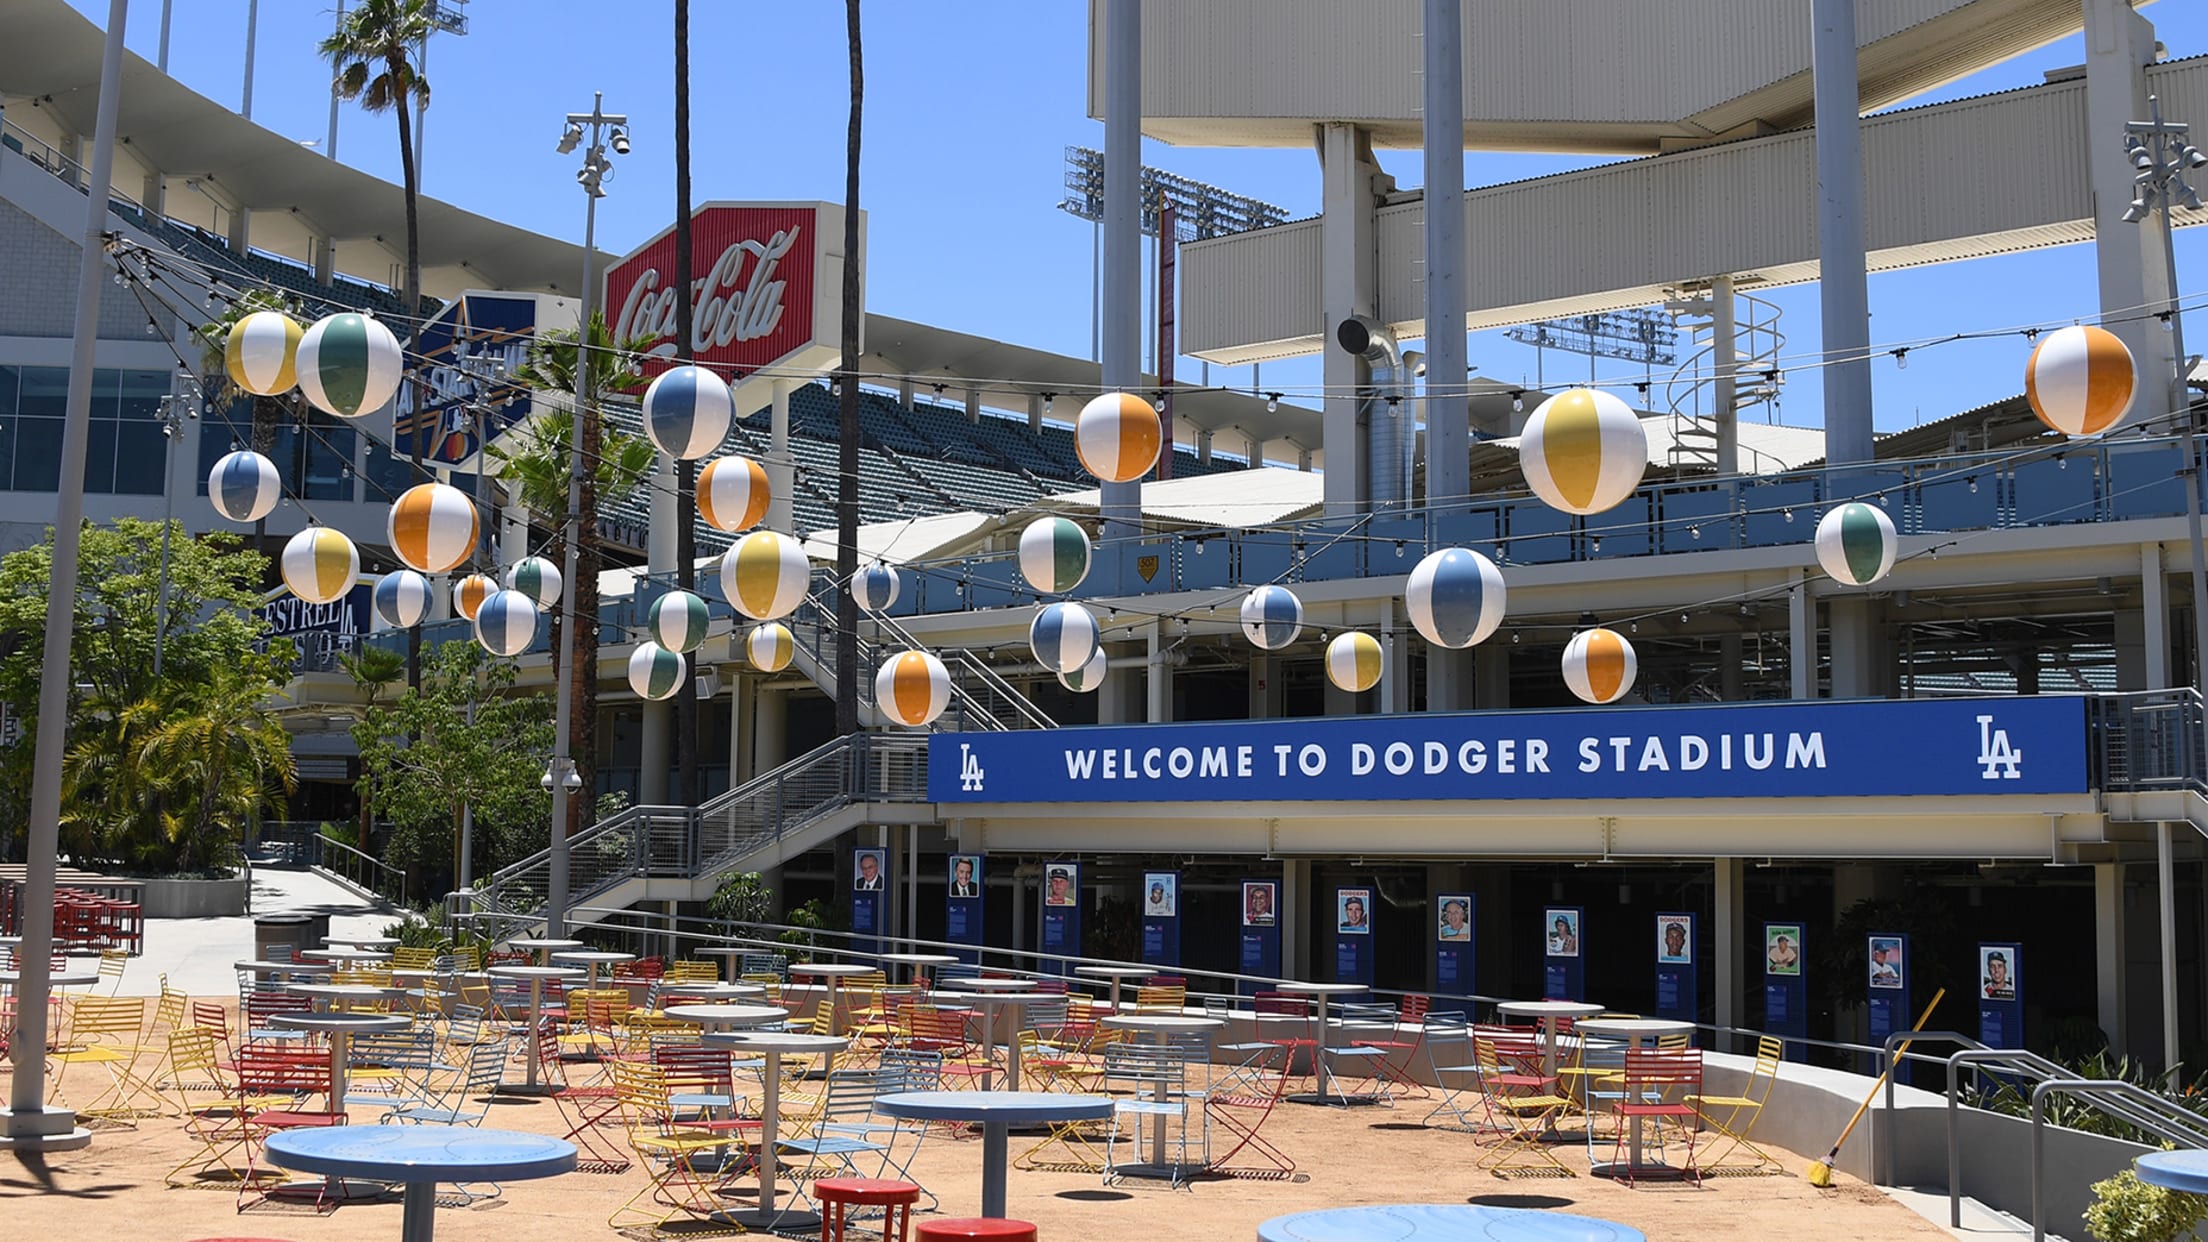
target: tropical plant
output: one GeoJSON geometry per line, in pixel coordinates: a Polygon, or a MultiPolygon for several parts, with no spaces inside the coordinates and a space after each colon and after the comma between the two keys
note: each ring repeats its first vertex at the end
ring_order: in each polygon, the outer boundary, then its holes
{"type": "Polygon", "coordinates": [[[174,868],[194,872],[215,864],[228,865],[268,794],[292,792],[296,780],[289,733],[262,706],[276,686],[267,669],[215,668],[207,681],[182,688],[169,702],[159,704],[160,715],[136,756],[146,781],[163,792],[158,822],[174,868]]]}
{"type": "Polygon", "coordinates": [[[2113,1177],[2092,1184],[2095,1200],[2086,1210],[2085,1219],[2088,1235],[2099,1242],[2171,1242],[2191,1235],[2193,1229],[2208,1217],[2208,1197],[2153,1186],[2141,1181],[2131,1169],[2124,1169],[2113,1177]]]}
{"type": "Polygon", "coordinates": [[[727,925],[766,923],[772,907],[773,894],[760,872],[732,872],[721,877],[707,902],[707,913],[727,925]]]}
{"type": "MultiPolygon", "coordinates": [[[[395,113],[402,169],[406,244],[404,299],[410,318],[418,307],[421,291],[418,215],[419,188],[409,105],[426,108],[431,98],[430,84],[421,76],[415,58],[433,30],[432,0],[357,0],[354,8],[344,15],[337,30],[319,44],[319,53],[335,70],[334,88],[341,98],[354,101],[371,114],[389,111],[395,113]]],[[[426,451],[427,420],[417,420],[416,458],[426,451]]]]}
{"type": "MultiPolygon", "coordinates": [[[[839,376],[839,458],[837,582],[851,582],[857,571],[858,490],[860,429],[857,364],[860,356],[860,271],[857,262],[847,262],[843,267],[840,345],[842,360],[839,376]]],[[[860,0],[846,0],[850,101],[847,131],[844,254],[858,256],[859,189],[863,104],[863,59],[860,0]]],[[[848,590],[837,592],[836,665],[837,669],[836,728],[839,737],[858,732],[857,601],[848,590]]]]}

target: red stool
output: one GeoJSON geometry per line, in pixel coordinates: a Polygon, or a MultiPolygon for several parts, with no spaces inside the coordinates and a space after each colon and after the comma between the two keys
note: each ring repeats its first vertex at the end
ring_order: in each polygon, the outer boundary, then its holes
{"type": "Polygon", "coordinates": [[[892,1180],[860,1178],[827,1178],[813,1182],[813,1196],[823,1208],[820,1242],[845,1242],[847,1214],[851,1207],[880,1207],[884,1209],[882,1242],[906,1242],[909,1236],[911,1210],[921,1194],[921,1188],[914,1184],[892,1180]]]}
{"type": "Polygon", "coordinates": [[[998,1218],[934,1218],[921,1222],[917,1234],[918,1242],[952,1242],[963,1239],[999,1239],[1005,1242],[1036,1242],[1038,1235],[1036,1226],[1026,1221],[998,1218]]]}

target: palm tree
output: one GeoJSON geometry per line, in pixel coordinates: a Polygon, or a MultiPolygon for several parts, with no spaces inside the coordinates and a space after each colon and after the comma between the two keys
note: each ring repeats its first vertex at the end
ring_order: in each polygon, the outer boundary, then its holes
{"type": "MultiPolygon", "coordinates": [[[[690,105],[689,90],[689,0],[674,0],[674,164],[676,201],[675,274],[678,361],[686,365],[694,361],[693,304],[689,292],[693,286],[693,259],[691,229],[690,105]]],[[[676,747],[679,797],[684,805],[695,806],[701,799],[697,768],[697,705],[694,679],[684,678],[675,699],[676,747]]],[[[695,590],[696,560],[694,504],[695,465],[690,459],[677,459],[677,583],[685,592],[695,590]]]]}
{"type": "Polygon", "coordinates": [[[179,794],[164,822],[176,869],[189,872],[228,860],[217,852],[243,840],[246,827],[272,791],[292,792],[297,781],[288,731],[260,706],[270,684],[239,669],[217,668],[209,681],[196,686],[168,707],[136,757],[143,766],[172,780],[179,794]]]}
{"type": "MultiPolygon", "coordinates": [[[[857,572],[856,544],[858,520],[857,478],[860,437],[858,379],[860,274],[857,257],[863,82],[860,0],[846,0],[850,96],[847,148],[841,335],[837,581],[848,584],[857,572]]],[[[837,731],[840,737],[858,732],[857,602],[849,590],[837,591],[837,731]]]]}

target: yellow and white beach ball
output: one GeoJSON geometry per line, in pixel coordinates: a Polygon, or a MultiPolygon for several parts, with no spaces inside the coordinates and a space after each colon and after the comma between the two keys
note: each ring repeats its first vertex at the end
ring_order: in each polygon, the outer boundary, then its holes
{"type": "Polygon", "coordinates": [[[311,604],[328,604],[344,597],[354,583],[359,571],[359,559],[356,547],[348,537],[333,528],[310,526],[296,533],[287,543],[280,557],[280,569],[285,585],[299,598],[311,604]]]}
{"type": "Polygon", "coordinates": [[[804,601],[810,582],[810,564],[796,538],[771,531],[757,531],[745,536],[725,553],[719,570],[723,593],[738,611],[755,620],[776,620],[791,613],[804,601]]]}
{"type": "Polygon", "coordinates": [[[516,562],[506,573],[505,582],[508,588],[521,591],[541,608],[547,608],[558,602],[564,586],[563,577],[559,568],[547,558],[531,556],[516,562]]]}
{"type": "Polygon", "coordinates": [[[757,461],[731,454],[706,462],[698,475],[696,485],[698,513],[708,524],[721,531],[732,533],[744,531],[766,517],[771,497],[771,485],[765,470],[757,461]]]}
{"type": "Polygon", "coordinates": [[[1506,587],[1499,569],[1485,556],[1465,548],[1444,548],[1425,556],[1410,574],[1405,591],[1406,610],[1416,630],[1431,643],[1451,650],[1470,647],[1492,635],[1506,613],[1506,587]]]}
{"type": "Polygon", "coordinates": [[[661,451],[684,460],[699,458],[719,447],[734,418],[734,397],[728,383],[711,371],[695,366],[676,366],[660,374],[648,387],[642,402],[642,418],[646,433],[661,451]]]}
{"type": "Polygon", "coordinates": [[[225,339],[225,370],[232,383],[242,391],[259,396],[278,396],[297,385],[297,352],[305,330],[299,323],[281,312],[264,310],[245,315],[233,324],[225,339]]]}
{"type": "Polygon", "coordinates": [[[879,559],[858,568],[850,583],[851,594],[862,611],[873,613],[885,612],[895,604],[900,595],[901,579],[897,570],[879,559]]]}
{"type": "Polygon", "coordinates": [[[474,631],[478,642],[493,655],[504,657],[518,656],[527,650],[536,638],[539,614],[536,604],[522,591],[511,589],[497,590],[483,601],[473,617],[474,631]]]}
{"type": "Polygon", "coordinates": [[[926,651],[908,650],[891,657],[880,667],[875,684],[877,706],[884,718],[895,723],[912,727],[924,726],[936,720],[948,706],[951,690],[948,670],[939,658],[926,651]]]}
{"type": "Polygon", "coordinates": [[[1033,521],[1023,529],[1018,543],[1017,560],[1020,573],[1037,592],[1048,594],[1070,592],[1084,579],[1091,565],[1091,546],[1085,531],[1073,520],[1060,516],[1048,516],[1033,521]]]}
{"type": "Polygon", "coordinates": [[[297,381],[302,393],[316,408],[343,418],[357,418],[377,411],[392,399],[402,378],[405,360],[399,341],[389,329],[370,316],[343,312],[320,320],[306,330],[297,346],[296,361],[297,381]]]}
{"type": "Polygon", "coordinates": [[[1252,643],[1262,649],[1277,650],[1291,645],[1300,633],[1303,621],[1303,610],[1299,598],[1285,586],[1262,585],[1252,589],[1244,598],[1240,606],[1240,621],[1243,631],[1252,643]]]}
{"type": "Polygon", "coordinates": [[[267,457],[250,450],[238,450],[227,454],[217,461],[208,476],[208,495],[217,512],[229,520],[242,523],[259,521],[275,509],[281,497],[281,480],[276,466],[267,457]]]}
{"type": "Polygon", "coordinates": [[[1848,502],[1832,508],[1820,519],[1815,536],[1815,553],[1822,568],[1837,581],[1852,586],[1868,586],[1884,578],[1893,568],[1898,548],[1897,532],[1890,518],[1878,507],[1859,502],[1848,502]]]}
{"type": "Polygon", "coordinates": [[[2073,436],[2098,434],[2118,427],[2133,407],[2138,385],[2135,359],[2120,337],[2098,326],[2082,325],[2062,328],[2045,335],[2032,350],[2026,366],[2026,396],[2036,416],[2051,429],[2073,436]]]}
{"type": "Polygon", "coordinates": [[[1107,482],[1124,483],[1141,479],[1155,464],[1162,448],[1162,425],[1157,411],[1146,400],[1130,392],[1104,393],[1088,402],[1077,416],[1075,427],[1076,451],[1082,463],[1092,474],[1107,482]]]}
{"type": "Polygon", "coordinates": [[[1646,436],[1637,417],[1624,401],[1599,389],[1575,388],[1546,399],[1529,419],[1520,440],[1520,465],[1532,490],[1548,505],[1571,514],[1586,515],[1604,512],[1626,499],[1639,485],[1649,462],[1646,436]]]}
{"type": "Polygon", "coordinates": [[[1030,625],[1030,646],[1037,660],[1055,673],[1062,675],[1082,669],[1101,648],[1099,624],[1093,613],[1078,603],[1061,601],[1049,604],[1038,610],[1030,625]]]}
{"type": "Polygon", "coordinates": [[[627,670],[630,686],[639,695],[647,700],[658,701],[672,697],[679,689],[688,668],[683,656],[651,642],[639,643],[632,653],[627,670]]]}
{"type": "Polygon", "coordinates": [[[372,604],[378,616],[389,626],[402,629],[416,625],[427,613],[433,600],[432,585],[426,577],[412,570],[400,569],[386,574],[377,581],[372,592],[372,604]]]}
{"type": "Polygon", "coordinates": [[[653,601],[648,611],[648,627],[655,643],[683,654],[697,650],[706,640],[710,616],[706,600],[691,592],[676,590],[662,595],[653,601]]]}
{"type": "Polygon", "coordinates": [[[479,514],[472,500],[461,490],[444,483],[428,482],[411,487],[391,504],[387,518],[387,537],[394,554],[409,567],[429,575],[447,573],[465,563],[473,552],[480,532],[479,514]]]}
{"type": "Polygon", "coordinates": [[[468,574],[455,583],[452,589],[452,603],[455,611],[472,622],[483,604],[491,595],[500,589],[495,579],[481,574],[468,574]]]}
{"type": "Polygon", "coordinates": [[[1624,696],[1631,688],[1637,676],[1637,654],[1628,640],[1613,630],[1597,627],[1577,633],[1566,646],[1562,658],[1562,672],[1567,685],[1580,700],[1593,704],[1609,704],[1624,696]]]}
{"type": "Polygon", "coordinates": [[[1336,688],[1353,693],[1361,693],[1378,684],[1383,672],[1382,647],[1372,634],[1351,630],[1337,636],[1327,645],[1325,666],[1328,679],[1336,688]]]}
{"type": "Polygon", "coordinates": [[[1107,654],[1100,644],[1084,664],[1073,672],[1059,672],[1056,677],[1067,690],[1077,693],[1088,693],[1096,691],[1101,685],[1107,672],[1107,654]]]}
{"type": "Polygon", "coordinates": [[[766,623],[753,628],[745,638],[746,657],[755,668],[768,673],[780,672],[790,664],[794,655],[794,637],[788,628],[778,623],[766,623]]]}

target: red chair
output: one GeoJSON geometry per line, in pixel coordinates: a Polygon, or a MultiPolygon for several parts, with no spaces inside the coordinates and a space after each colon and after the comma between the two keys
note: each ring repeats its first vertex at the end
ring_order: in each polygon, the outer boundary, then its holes
{"type": "Polygon", "coordinates": [[[878,1207],[883,1211],[881,1236],[884,1242],[907,1242],[910,1235],[911,1213],[922,1192],[916,1184],[892,1180],[863,1178],[826,1178],[813,1182],[813,1196],[823,1208],[819,1242],[846,1242],[850,1211],[854,1208],[878,1207]]]}
{"type": "Polygon", "coordinates": [[[618,1138],[625,1132],[619,1090],[608,1081],[589,1085],[569,1083],[561,1057],[556,1025],[548,1020],[539,1024],[536,1034],[540,1064],[553,1089],[551,1095],[567,1129],[560,1137],[578,1145],[577,1172],[619,1174],[632,1167],[625,1143],[618,1138]]]}
{"type": "Polygon", "coordinates": [[[1037,1226],[1025,1221],[1002,1218],[938,1218],[924,1221],[919,1225],[916,1235],[918,1242],[955,1242],[967,1239],[991,1239],[1000,1242],[1038,1242],[1037,1226]]]}
{"type": "Polygon", "coordinates": [[[1628,1158],[1629,1126],[1637,1149],[1646,1146],[1639,1127],[1652,1120],[1659,1128],[1659,1141],[1663,1122],[1672,1121],[1686,1140],[1686,1160],[1673,1171],[1701,1182],[1701,1173],[1693,1158],[1698,1116],[1694,1100],[1701,1093],[1703,1073],[1700,1049],[1651,1049],[1627,1048],[1621,1096],[1613,1108],[1620,1121],[1612,1165],[1623,1165],[1629,1187],[1634,1184],[1637,1172],[1646,1166],[1628,1158]]]}
{"type": "Polygon", "coordinates": [[[1312,1067],[1312,1075],[1316,1075],[1317,1043],[1314,1012],[1311,999],[1302,995],[1260,990],[1253,998],[1253,1011],[1256,1018],[1258,1040],[1285,1049],[1286,1055],[1283,1072],[1292,1072],[1299,1051],[1306,1054],[1312,1067]],[[1278,1034],[1285,1027],[1288,1034],[1278,1034]]]}
{"type": "MultiPolygon", "coordinates": [[[[347,1118],[340,1105],[332,1105],[329,1110],[317,1111],[304,1108],[305,1097],[320,1094],[326,1099],[332,1090],[330,1054],[321,1048],[290,1047],[268,1042],[249,1042],[237,1051],[236,1078],[241,1101],[274,1099],[286,1102],[252,1111],[243,1119],[247,1165],[238,1196],[238,1211],[265,1200],[283,1186],[262,1186],[258,1161],[268,1135],[284,1130],[345,1125],[347,1118]],[[248,1202],[248,1192],[259,1190],[259,1197],[248,1202]]],[[[323,1181],[315,1196],[316,1211],[335,1210],[330,1197],[331,1182],[323,1181]]]]}
{"type": "Polygon", "coordinates": [[[1424,1044],[1424,1023],[1430,1008],[1430,997],[1414,994],[1403,997],[1397,1012],[1397,1023],[1419,1026],[1418,1034],[1406,1039],[1400,1032],[1384,1036],[1353,1038],[1350,1046],[1379,1049],[1388,1055],[1377,1061],[1375,1068],[1389,1095],[1407,1097],[1413,1094],[1422,1099],[1429,1097],[1428,1088],[1409,1073],[1409,1068],[1424,1044]]]}

